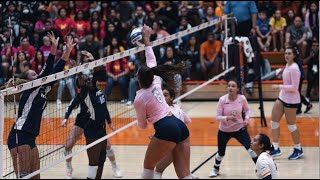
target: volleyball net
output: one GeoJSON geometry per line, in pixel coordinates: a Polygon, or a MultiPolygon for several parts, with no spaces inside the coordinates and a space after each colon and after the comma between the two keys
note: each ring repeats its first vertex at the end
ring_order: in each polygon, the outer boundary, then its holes
{"type": "MultiPolygon", "coordinates": [[[[128,106],[117,101],[107,101],[107,107],[109,111],[115,131],[112,131],[107,125],[107,133],[108,135],[88,145],[87,146],[83,134],[78,141],[71,154],[65,155],[64,153],[65,145],[68,135],[73,127],[77,115],[80,111],[80,107],[73,110],[66,127],[62,127],[61,124],[71,100],[64,101],[57,106],[56,99],[57,91],[52,91],[47,94],[48,102],[42,116],[41,121],[40,133],[35,140],[39,151],[40,163],[40,169],[36,168],[32,173],[24,177],[24,179],[30,178],[50,168],[54,168],[58,164],[84,151],[105,140],[110,138],[120,132],[136,124],[136,116],[133,106],[128,106]]],[[[22,93],[49,83],[56,82],[53,87],[57,86],[59,81],[63,81],[68,78],[72,77],[81,72],[105,65],[116,60],[144,51],[145,47],[137,47],[103,58],[85,64],[39,79],[19,85],[14,86],[0,91],[0,137],[1,141],[0,148],[0,157],[3,161],[0,164],[0,177],[9,179],[16,178],[22,171],[18,164],[25,163],[30,164],[30,168],[34,168],[32,162],[27,158],[18,158],[12,155],[7,146],[9,133],[17,135],[18,131],[12,128],[18,118],[19,101],[22,93]]],[[[213,20],[191,28],[151,42],[153,47],[170,42],[182,37],[202,30],[219,23],[225,22],[226,16],[221,17],[223,18],[213,20]]],[[[227,67],[225,71],[199,86],[174,100],[176,101],[182,100],[187,96],[234,70],[234,67],[227,67]]],[[[32,104],[27,102],[24,109],[30,109],[32,104]]],[[[17,148],[17,154],[24,154],[23,149],[17,148]]]]}

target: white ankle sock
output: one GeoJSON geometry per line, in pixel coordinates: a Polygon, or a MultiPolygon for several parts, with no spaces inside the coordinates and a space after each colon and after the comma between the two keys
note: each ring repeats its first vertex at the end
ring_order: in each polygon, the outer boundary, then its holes
{"type": "Polygon", "coordinates": [[[300,144],[296,144],[295,143],[294,148],[297,149],[301,150],[301,144],[299,143],[300,144]]]}
{"type": "Polygon", "coordinates": [[[278,150],[279,148],[279,143],[272,142],[274,143],[272,143],[273,145],[275,150],[278,150]]]}

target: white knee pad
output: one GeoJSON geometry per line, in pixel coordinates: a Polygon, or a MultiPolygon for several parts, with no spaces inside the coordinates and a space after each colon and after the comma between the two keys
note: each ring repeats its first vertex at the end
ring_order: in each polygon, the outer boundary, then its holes
{"type": "Polygon", "coordinates": [[[106,150],[107,154],[108,157],[116,155],[114,153],[114,151],[111,147],[108,151],[108,149],[106,150]]]}
{"type": "Polygon", "coordinates": [[[95,179],[97,174],[98,166],[88,166],[88,173],[87,177],[91,179],[95,179]]]}
{"type": "Polygon", "coordinates": [[[276,129],[279,128],[279,123],[271,120],[271,127],[272,129],[276,129]]]}
{"type": "Polygon", "coordinates": [[[154,177],[154,170],[146,169],[144,169],[141,175],[141,179],[153,179],[154,177]]]}
{"type": "Polygon", "coordinates": [[[247,150],[249,154],[251,157],[252,158],[256,158],[257,156],[255,152],[250,148],[247,150]]]}
{"type": "Polygon", "coordinates": [[[218,152],[215,157],[218,161],[222,161],[222,160],[224,156],[220,156],[218,152]]]}
{"type": "Polygon", "coordinates": [[[292,125],[288,125],[288,128],[291,133],[297,130],[297,128],[296,124],[292,125]]]}
{"type": "Polygon", "coordinates": [[[65,148],[64,155],[67,156],[72,153],[72,149],[71,151],[67,151],[65,148]]]}

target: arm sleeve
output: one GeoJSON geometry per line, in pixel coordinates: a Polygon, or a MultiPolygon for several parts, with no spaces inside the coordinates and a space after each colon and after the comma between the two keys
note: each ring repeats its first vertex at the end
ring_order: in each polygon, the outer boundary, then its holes
{"type": "Polygon", "coordinates": [[[145,129],[147,127],[146,112],[145,105],[143,103],[135,101],[134,104],[135,109],[138,121],[138,126],[143,129],[145,129]]]}
{"type": "Polygon", "coordinates": [[[297,69],[299,68],[295,69],[290,72],[290,76],[292,84],[290,85],[280,85],[280,89],[286,91],[297,91],[299,88],[300,79],[301,73],[299,69],[297,69]]]}
{"type": "Polygon", "coordinates": [[[219,122],[226,121],[227,121],[227,116],[223,116],[223,98],[222,96],[219,100],[217,108],[217,119],[219,122]]]}
{"type": "Polygon", "coordinates": [[[112,123],[111,120],[110,114],[108,109],[106,105],[106,119],[108,124],[111,124],[112,123]]]}
{"type": "Polygon", "coordinates": [[[65,119],[68,119],[73,109],[78,105],[79,105],[80,101],[80,95],[78,94],[72,101],[69,106],[66,113],[65,114],[65,119]]]}
{"type": "Polygon", "coordinates": [[[152,46],[149,46],[145,48],[145,53],[147,66],[150,68],[157,66],[157,63],[156,58],[153,51],[152,46]]]}

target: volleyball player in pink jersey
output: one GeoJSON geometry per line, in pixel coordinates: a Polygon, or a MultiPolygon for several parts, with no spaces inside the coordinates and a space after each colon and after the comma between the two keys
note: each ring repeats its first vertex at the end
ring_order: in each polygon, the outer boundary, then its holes
{"type": "Polygon", "coordinates": [[[303,151],[301,147],[300,141],[300,137],[299,132],[296,125],[296,111],[299,104],[300,103],[299,84],[301,73],[297,64],[298,60],[298,51],[296,48],[288,47],[285,52],[285,59],[287,63],[285,68],[283,72],[283,85],[273,85],[272,87],[276,89],[280,89],[279,97],[274,104],[271,117],[271,124],[273,140],[273,145],[275,150],[270,152],[270,155],[274,156],[280,156],[281,152],[279,146],[279,142],[280,128],[279,123],[284,113],[286,118],[288,126],[289,131],[291,132],[292,138],[294,142],[294,152],[287,158],[290,160],[294,160],[299,158],[303,155],[303,151]]]}
{"type": "Polygon", "coordinates": [[[141,66],[137,73],[137,79],[141,89],[136,94],[134,102],[134,106],[137,116],[139,127],[145,129],[147,126],[148,122],[154,125],[155,133],[149,144],[145,155],[144,164],[144,169],[140,178],[147,179],[154,179],[154,170],[156,166],[163,158],[172,153],[173,155],[173,163],[178,177],[181,178],[190,179],[195,178],[190,172],[190,142],[188,129],[184,123],[174,116],[173,116],[167,103],[166,102],[162,92],[161,81],[160,77],[171,86],[175,87],[174,79],[174,74],[178,73],[185,66],[177,65],[165,65],[157,66],[156,59],[151,45],[150,38],[152,31],[152,29],[144,24],[142,31],[143,40],[145,45],[146,65],[141,66]]]}
{"type": "Polygon", "coordinates": [[[225,155],[226,148],[228,141],[232,138],[234,138],[242,144],[248,152],[255,163],[257,159],[257,154],[250,148],[251,140],[246,128],[248,124],[249,118],[249,106],[247,100],[245,96],[239,94],[239,86],[235,80],[229,80],[227,87],[227,94],[219,98],[217,110],[217,119],[219,123],[218,140],[218,152],[215,157],[215,162],[214,166],[210,172],[208,177],[215,177],[219,175],[220,165],[222,160],[225,155]],[[243,119],[242,113],[245,112],[245,119],[243,119]]]}
{"type": "MultiPolygon", "coordinates": [[[[170,109],[174,116],[181,120],[182,121],[186,124],[187,124],[191,123],[191,119],[187,115],[180,107],[179,105],[173,103],[173,99],[174,100],[176,95],[174,90],[171,88],[167,86],[163,86],[163,94],[167,103],[168,104],[170,109]]],[[[173,162],[173,158],[172,154],[169,154],[168,156],[163,159],[156,165],[156,169],[154,175],[154,179],[162,179],[162,175],[165,169],[173,162]]]]}

